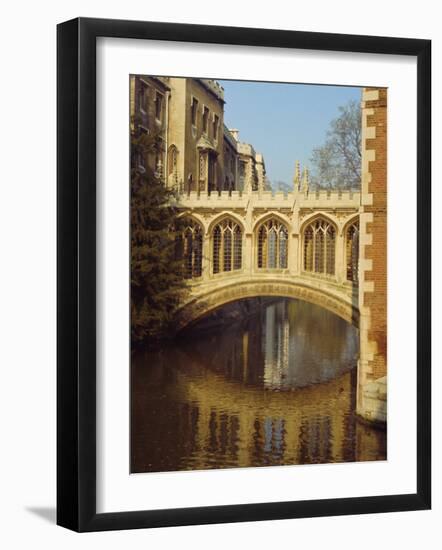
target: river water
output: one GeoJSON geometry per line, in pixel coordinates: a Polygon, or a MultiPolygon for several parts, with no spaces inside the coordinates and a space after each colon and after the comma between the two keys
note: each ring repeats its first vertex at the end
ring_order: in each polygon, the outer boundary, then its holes
{"type": "Polygon", "coordinates": [[[356,385],[356,367],[358,355],[358,330],[326,309],[299,300],[279,299],[253,299],[228,306],[205,318],[160,352],[137,353],[132,359],[131,384],[131,472],[151,472],[240,467],[361,461],[386,459],[386,432],[360,423],[355,417],[356,385]]]}

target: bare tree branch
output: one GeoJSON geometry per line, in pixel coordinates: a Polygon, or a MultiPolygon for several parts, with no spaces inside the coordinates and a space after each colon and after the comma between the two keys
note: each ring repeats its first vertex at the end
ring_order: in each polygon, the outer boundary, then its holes
{"type": "Polygon", "coordinates": [[[361,117],[360,104],[355,101],[351,101],[339,108],[339,117],[333,120],[330,124],[325,143],[320,147],[314,149],[311,159],[312,168],[311,179],[312,183],[318,188],[347,189],[359,189],[361,177],[361,117]]]}

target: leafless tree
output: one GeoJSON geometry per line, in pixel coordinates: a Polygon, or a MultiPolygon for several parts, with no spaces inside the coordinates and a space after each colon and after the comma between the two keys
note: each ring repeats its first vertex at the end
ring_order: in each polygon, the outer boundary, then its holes
{"type": "Polygon", "coordinates": [[[361,182],[361,113],[360,104],[353,100],[339,108],[339,116],[331,122],[324,145],[313,150],[311,160],[311,183],[318,188],[343,189],[359,189],[361,182]]]}

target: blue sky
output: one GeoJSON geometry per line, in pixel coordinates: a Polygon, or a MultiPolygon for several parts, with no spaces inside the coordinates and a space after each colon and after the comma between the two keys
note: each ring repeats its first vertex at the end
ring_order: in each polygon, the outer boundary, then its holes
{"type": "Polygon", "coordinates": [[[308,165],[313,149],[323,144],[330,121],[338,116],[338,107],[352,100],[361,101],[361,88],[349,87],[234,81],[219,80],[225,91],[225,124],[230,128],[237,128],[240,132],[239,137],[240,141],[251,143],[257,152],[263,153],[269,179],[273,182],[279,180],[291,184],[293,177],[295,161],[300,159],[301,167],[308,165]]]}

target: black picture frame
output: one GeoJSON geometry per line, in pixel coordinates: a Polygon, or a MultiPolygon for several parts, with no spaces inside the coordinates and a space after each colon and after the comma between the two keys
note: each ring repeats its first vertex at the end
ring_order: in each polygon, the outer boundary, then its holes
{"type": "Polygon", "coordinates": [[[417,39],[345,35],[277,30],[81,18],[58,24],[57,99],[58,258],[57,271],[58,284],[57,299],[58,332],[57,343],[57,524],[78,532],[295,518],[429,509],[431,505],[431,335],[430,291],[431,275],[431,41],[417,39]],[[417,247],[417,492],[413,494],[233,505],[107,513],[96,513],[96,252],[96,37],[109,37],[333,51],[416,56],[417,62],[417,247]]]}

